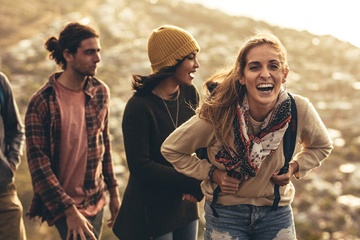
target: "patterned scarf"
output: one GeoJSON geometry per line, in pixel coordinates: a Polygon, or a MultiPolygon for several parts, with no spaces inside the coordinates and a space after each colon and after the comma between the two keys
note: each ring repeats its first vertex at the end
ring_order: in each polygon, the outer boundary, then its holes
{"type": "Polygon", "coordinates": [[[248,133],[249,115],[249,107],[247,95],[245,95],[242,106],[237,105],[237,113],[234,119],[233,126],[235,138],[234,143],[236,148],[235,150],[224,146],[221,149],[215,156],[217,162],[222,163],[231,176],[243,181],[251,177],[255,177],[260,168],[263,160],[274,151],[277,149],[282,140],[291,118],[291,101],[286,91],[282,91],[274,108],[268,115],[263,122],[261,126],[261,130],[255,135],[248,133]],[[239,167],[240,171],[233,171],[239,167]]]}

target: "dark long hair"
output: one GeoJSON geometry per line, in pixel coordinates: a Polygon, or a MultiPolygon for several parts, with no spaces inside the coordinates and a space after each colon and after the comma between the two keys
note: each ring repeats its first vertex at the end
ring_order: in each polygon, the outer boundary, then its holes
{"type": "Polygon", "coordinates": [[[178,66],[182,63],[184,59],[180,60],[179,60],[177,64],[173,66],[164,67],[157,72],[146,76],[135,74],[132,75],[133,78],[132,83],[132,87],[135,92],[135,94],[140,96],[144,96],[148,94],[160,83],[174,74],[178,66]]]}

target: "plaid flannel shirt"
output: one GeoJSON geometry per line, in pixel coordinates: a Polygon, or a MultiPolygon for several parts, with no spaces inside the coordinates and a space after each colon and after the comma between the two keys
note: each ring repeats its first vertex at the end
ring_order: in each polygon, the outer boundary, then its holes
{"type": "MultiPolygon", "coordinates": [[[[38,216],[44,221],[50,222],[67,208],[74,203],[73,199],[65,193],[57,178],[57,167],[59,163],[60,145],[60,132],[61,124],[59,107],[57,103],[54,88],[55,80],[59,77],[61,73],[56,73],[51,75],[48,82],[38,91],[34,94],[29,103],[25,118],[25,130],[26,138],[27,156],[34,192],[34,196],[28,214],[32,218],[38,216]]],[[[110,189],[117,186],[112,163],[108,121],[109,117],[109,90],[106,84],[96,78],[90,77],[86,81],[84,88],[86,96],[85,113],[88,136],[88,158],[84,183],[85,199],[83,203],[84,208],[90,204],[96,204],[106,189],[110,189]],[[103,170],[101,176],[96,176],[96,168],[101,160],[103,170]]]]}

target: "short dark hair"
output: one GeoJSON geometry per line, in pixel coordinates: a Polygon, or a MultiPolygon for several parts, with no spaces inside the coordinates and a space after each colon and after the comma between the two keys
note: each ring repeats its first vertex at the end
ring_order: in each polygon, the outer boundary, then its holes
{"type": "Polygon", "coordinates": [[[63,52],[67,49],[70,53],[75,54],[82,41],[86,39],[95,37],[98,38],[99,36],[94,29],[86,25],[81,24],[76,22],[67,24],[61,32],[58,39],[53,36],[48,39],[45,44],[45,48],[50,52],[49,57],[50,59],[54,59],[57,64],[61,66],[65,70],[66,68],[66,61],[63,56],[63,52]]]}

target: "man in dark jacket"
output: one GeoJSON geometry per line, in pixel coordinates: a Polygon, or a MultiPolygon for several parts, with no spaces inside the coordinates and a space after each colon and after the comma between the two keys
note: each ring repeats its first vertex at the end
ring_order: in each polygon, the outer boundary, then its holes
{"type": "Polygon", "coordinates": [[[15,99],[13,95],[11,85],[8,79],[4,73],[0,72],[0,149],[1,147],[0,154],[0,238],[10,240],[26,240],[26,235],[22,216],[23,210],[22,205],[18,197],[14,182],[14,178],[15,172],[20,163],[20,156],[22,152],[22,148],[24,143],[24,128],[15,99]]]}

